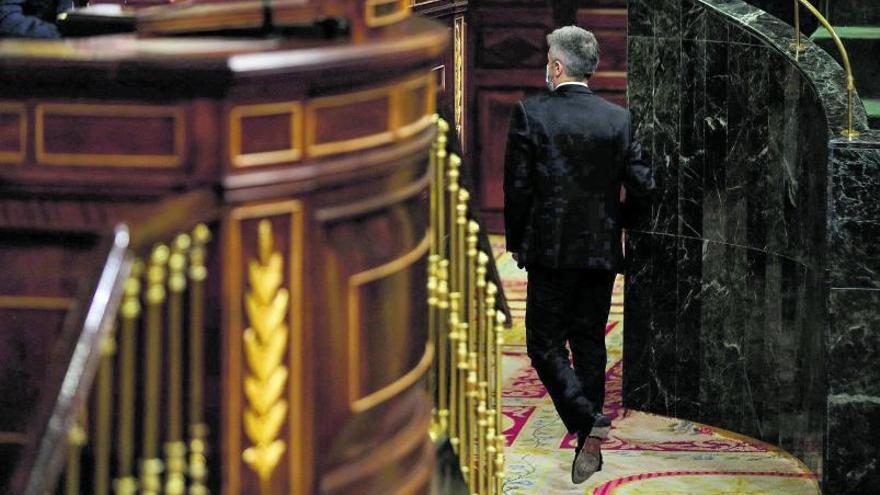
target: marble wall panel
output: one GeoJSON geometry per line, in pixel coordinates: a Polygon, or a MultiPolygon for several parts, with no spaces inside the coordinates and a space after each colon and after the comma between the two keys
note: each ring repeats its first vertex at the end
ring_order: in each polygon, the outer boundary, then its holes
{"type": "Polygon", "coordinates": [[[638,252],[640,258],[652,260],[627,270],[627,294],[634,294],[633,299],[641,303],[632,306],[625,300],[627,329],[634,323],[635,329],[624,333],[624,346],[629,354],[626,359],[643,359],[648,365],[644,366],[624,368],[625,404],[642,405],[644,409],[672,414],[675,410],[675,369],[677,361],[676,342],[676,324],[678,309],[676,261],[678,238],[672,235],[658,234],[642,234],[633,232],[628,237],[627,252],[638,252]]]}
{"type": "Polygon", "coordinates": [[[701,406],[700,389],[693,384],[703,382],[704,370],[702,365],[703,359],[702,318],[705,306],[703,301],[702,276],[704,259],[703,240],[679,236],[676,247],[677,257],[675,264],[677,285],[676,290],[677,301],[675,325],[675,346],[676,358],[673,369],[674,377],[673,387],[675,394],[671,401],[674,405],[673,416],[678,417],[698,417],[701,406]]]}
{"type": "MultiPolygon", "coordinates": [[[[828,268],[835,286],[880,289],[877,242],[880,195],[880,153],[875,134],[867,133],[857,142],[835,143],[846,101],[838,76],[841,70],[827,56],[812,48],[796,59],[787,50],[793,30],[738,0],[630,0],[629,103],[640,137],[657,175],[660,191],[654,200],[651,218],[629,232],[630,269],[627,275],[624,400],[627,407],[698,420],[763,439],[796,454],[830,486],[860,486],[857,475],[843,468],[833,452],[853,455],[857,465],[873,449],[843,440],[824,441],[856,407],[853,396],[870,420],[877,393],[868,386],[880,383],[880,376],[857,379],[867,366],[859,360],[843,363],[851,352],[844,337],[855,334],[871,360],[880,339],[876,319],[877,303],[851,315],[860,324],[829,321],[829,305],[842,306],[844,297],[829,302],[828,268]],[[828,396],[832,382],[844,394],[833,400],[828,396]],[[839,327],[842,341],[829,338],[839,327]]],[[[857,108],[856,127],[864,128],[864,117],[857,108]]]]}
{"type": "Polygon", "coordinates": [[[880,289],[880,213],[880,135],[880,131],[872,131],[863,137],[860,144],[854,146],[844,140],[838,140],[832,143],[830,164],[831,188],[830,209],[835,221],[831,224],[829,233],[831,281],[832,287],[847,287],[880,289]]]}
{"type": "Polygon", "coordinates": [[[839,399],[828,406],[828,436],[825,471],[823,477],[823,494],[876,494],[880,483],[878,468],[876,441],[868,440],[875,438],[880,428],[880,405],[875,401],[856,399],[839,399]]]}
{"type": "Polygon", "coordinates": [[[876,433],[880,430],[880,378],[877,365],[880,360],[880,315],[877,310],[880,305],[880,289],[831,289],[830,310],[832,317],[828,338],[828,443],[825,455],[827,468],[825,489],[827,493],[876,493],[880,483],[880,466],[877,461],[876,433]]]}
{"type": "Polygon", "coordinates": [[[653,19],[654,17],[654,4],[648,0],[627,0],[628,29],[628,37],[641,37],[639,36],[653,37],[654,31],[653,19]]]}
{"type": "Polygon", "coordinates": [[[880,357],[880,252],[877,241],[880,233],[880,132],[872,131],[864,134],[857,144],[841,139],[832,142],[829,162],[830,188],[829,207],[831,220],[829,225],[830,323],[827,337],[828,383],[827,411],[828,415],[828,442],[825,454],[826,470],[825,489],[831,493],[876,493],[880,488],[880,467],[876,442],[866,441],[880,429],[880,374],[877,367],[880,357]]]}
{"type": "Polygon", "coordinates": [[[678,233],[684,236],[698,238],[702,237],[702,212],[706,150],[706,127],[704,123],[706,119],[706,41],[681,40],[680,79],[681,83],[680,96],[681,107],[679,115],[680,137],[681,135],[678,169],[678,233]]]}

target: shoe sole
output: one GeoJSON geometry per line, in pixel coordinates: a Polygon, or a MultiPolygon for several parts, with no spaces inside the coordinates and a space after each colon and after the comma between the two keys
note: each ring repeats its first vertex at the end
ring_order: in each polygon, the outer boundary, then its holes
{"type": "Polygon", "coordinates": [[[587,480],[600,469],[600,457],[585,450],[582,450],[575,459],[572,470],[572,482],[575,484],[580,484],[587,480]]]}

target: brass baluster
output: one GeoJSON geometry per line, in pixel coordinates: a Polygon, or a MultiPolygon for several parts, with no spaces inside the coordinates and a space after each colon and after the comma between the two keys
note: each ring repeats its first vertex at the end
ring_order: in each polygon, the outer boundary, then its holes
{"type": "Polygon", "coordinates": [[[477,455],[475,460],[477,473],[476,489],[473,493],[483,494],[488,492],[485,487],[486,481],[487,466],[486,457],[486,450],[487,446],[485,437],[488,431],[488,423],[486,401],[486,389],[481,387],[478,390],[477,423],[477,455]]]}
{"type": "Polygon", "coordinates": [[[184,294],[187,283],[186,275],[187,253],[192,243],[189,234],[181,234],[175,237],[168,263],[169,274],[168,279],[168,352],[168,363],[167,430],[166,442],[164,447],[167,471],[165,490],[166,495],[182,495],[186,489],[186,446],[183,435],[183,372],[184,294]]]}
{"type": "MultiPolygon", "coordinates": [[[[433,343],[435,349],[440,349],[437,315],[437,288],[438,282],[437,273],[440,257],[438,253],[440,241],[439,235],[440,227],[437,221],[438,211],[438,195],[437,190],[440,184],[436,181],[438,165],[437,153],[439,134],[432,142],[429,154],[429,171],[432,177],[429,193],[430,199],[429,226],[431,234],[431,242],[428,260],[427,277],[428,327],[428,340],[433,343]]],[[[427,377],[427,387],[429,395],[433,399],[432,422],[429,432],[432,440],[436,440],[440,435],[438,375],[438,360],[434,359],[427,377]]],[[[432,118],[435,125],[438,125],[439,116],[435,113],[432,118]]]]}
{"type": "MultiPolygon", "coordinates": [[[[469,319],[470,297],[467,273],[468,264],[467,259],[467,240],[468,218],[467,220],[469,192],[461,187],[458,191],[458,200],[456,206],[456,247],[457,255],[455,266],[457,273],[457,291],[462,294],[461,317],[461,321],[468,323],[469,319]]],[[[454,154],[452,158],[457,158],[454,154]]],[[[469,344],[470,340],[465,341],[469,344]]]]}
{"type": "Polygon", "coordinates": [[[115,328],[111,328],[110,332],[106,335],[101,344],[101,355],[96,384],[96,410],[95,433],[95,457],[93,483],[95,495],[105,495],[109,494],[110,474],[112,414],[113,378],[113,357],[116,351],[116,341],[115,328]]]}
{"type": "Polygon", "coordinates": [[[449,213],[448,225],[449,231],[449,259],[451,264],[450,283],[450,292],[459,294],[462,289],[461,282],[457,265],[463,253],[458,251],[458,239],[459,231],[456,227],[457,223],[457,207],[459,200],[459,181],[461,161],[457,155],[453,154],[449,156],[448,165],[448,183],[447,190],[449,194],[447,202],[449,213]]]}
{"type": "Polygon", "coordinates": [[[438,362],[439,412],[440,430],[448,431],[450,413],[449,408],[449,389],[447,384],[449,375],[448,356],[450,343],[449,336],[450,307],[448,283],[448,271],[449,261],[444,259],[439,262],[438,277],[438,337],[440,344],[438,352],[438,362]]]}
{"type": "Polygon", "coordinates": [[[457,361],[458,385],[457,398],[458,430],[457,435],[460,440],[459,445],[459,459],[461,471],[465,480],[469,480],[469,468],[468,459],[470,447],[470,443],[467,433],[467,421],[468,371],[469,367],[467,346],[468,332],[468,327],[466,322],[459,322],[459,326],[457,350],[457,361]]]}
{"type": "MultiPolygon", "coordinates": [[[[435,255],[429,255],[428,266],[427,288],[428,318],[428,341],[432,343],[435,349],[440,349],[439,334],[437,327],[438,306],[437,299],[437,288],[438,282],[436,273],[437,271],[438,257],[435,255]]],[[[432,400],[432,420],[429,434],[434,441],[439,437],[441,431],[439,425],[439,391],[437,383],[439,371],[438,370],[438,360],[434,359],[427,377],[427,388],[429,396],[432,400]]]]}
{"type": "Polygon", "coordinates": [[[449,327],[448,336],[450,361],[449,370],[449,419],[448,423],[450,443],[456,453],[459,453],[459,433],[458,429],[459,417],[458,411],[459,399],[458,377],[459,371],[459,355],[458,350],[460,323],[459,320],[459,304],[460,294],[452,292],[449,296],[449,327]]]}
{"type": "MultiPolygon", "coordinates": [[[[479,494],[478,481],[478,464],[476,460],[482,452],[478,449],[479,427],[478,409],[479,399],[479,378],[480,368],[478,358],[479,327],[478,322],[477,260],[478,256],[477,246],[478,242],[479,226],[475,221],[471,220],[467,222],[466,252],[467,256],[466,261],[469,339],[468,344],[468,402],[467,406],[468,414],[468,430],[467,435],[470,455],[467,460],[470,475],[469,486],[472,494],[479,494]]],[[[467,207],[466,201],[463,206],[467,207]]]]}
{"type": "Polygon", "coordinates": [[[136,381],[137,327],[142,308],[140,303],[141,283],[144,268],[142,260],[135,260],[129,277],[125,283],[123,299],[120,308],[120,351],[119,370],[120,374],[119,393],[119,404],[117,442],[117,478],[114,483],[114,490],[117,495],[134,495],[137,490],[137,481],[134,475],[134,464],[135,450],[134,441],[135,397],[137,385],[136,381]]]}
{"type": "MultiPolygon", "coordinates": [[[[458,378],[458,438],[460,439],[459,458],[462,474],[465,480],[470,480],[469,459],[471,447],[469,437],[468,397],[469,353],[470,331],[468,325],[468,319],[470,296],[468,292],[466,243],[467,239],[467,217],[469,193],[465,189],[459,188],[455,209],[456,217],[455,224],[456,238],[455,251],[457,255],[454,261],[454,268],[457,273],[458,288],[460,296],[460,318],[459,323],[457,360],[458,378]]],[[[451,155],[451,161],[458,156],[451,155]]]]}
{"type": "MultiPolygon", "coordinates": [[[[447,206],[445,188],[447,169],[447,154],[446,150],[448,123],[439,117],[437,121],[438,132],[436,143],[431,155],[434,161],[432,191],[434,195],[434,214],[431,218],[434,222],[434,249],[437,286],[436,291],[437,310],[433,322],[437,343],[436,376],[438,419],[440,432],[448,430],[450,417],[449,404],[449,371],[447,364],[449,353],[450,290],[449,283],[449,262],[446,258],[446,212],[447,206]]],[[[457,188],[457,177],[455,182],[457,188]]]]}
{"type": "Polygon", "coordinates": [[[486,437],[487,441],[486,452],[487,463],[486,470],[486,478],[485,493],[495,494],[501,492],[496,492],[495,469],[496,451],[497,453],[496,442],[496,431],[494,411],[490,410],[487,415],[487,432],[486,437]]]}
{"type": "MultiPolygon", "coordinates": [[[[502,430],[502,423],[496,423],[497,417],[496,412],[500,406],[496,401],[494,390],[495,377],[487,367],[487,431],[486,435],[487,477],[487,493],[495,493],[495,463],[497,455],[497,437],[503,437],[502,430]]],[[[495,307],[497,290],[497,286],[492,282],[486,282],[486,311],[484,323],[487,332],[486,341],[486,356],[488,360],[494,355],[495,337],[495,319],[496,311],[495,307]]]]}
{"type": "Polygon", "coordinates": [[[504,472],[504,452],[505,442],[503,432],[502,391],[502,349],[504,344],[503,329],[506,318],[503,312],[496,311],[495,318],[495,334],[496,340],[494,352],[495,350],[495,379],[494,390],[496,397],[496,423],[498,426],[498,433],[496,436],[496,460],[495,465],[496,487],[496,493],[501,493],[502,491],[504,472]]]}
{"type": "Polygon", "coordinates": [[[478,456],[477,463],[478,477],[477,481],[478,493],[483,494],[488,492],[486,485],[486,478],[488,462],[486,458],[487,452],[486,436],[488,432],[487,403],[488,384],[486,376],[488,367],[486,343],[487,339],[487,329],[485,324],[486,306],[486,280],[488,256],[480,250],[477,254],[476,283],[476,325],[478,349],[478,404],[477,408],[478,414],[477,442],[478,456]]]}
{"type": "MultiPolygon", "coordinates": [[[[479,308],[477,303],[478,293],[477,289],[478,283],[477,271],[478,267],[478,238],[480,230],[479,225],[472,220],[467,223],[467,247],[468,301],[468,320],[470,328],[475,329],[478,327],[477,322],[479,308]]],[[[477,331],[472,331],[469,343],[469,349],[474,350],[478,349],[479,335],[477,331]]]]}
{"type": "Polygon", "coordinates": [[[477,468],[475,460],[479,453],[474,451],[475,447],[475,440],[477,437],[477,407],[479,395],[478,388],[477,369],[477,353],[472,351],[469,355],[469,367],[467,381],[467,421],[468,429],[466,437],[468,446],[468,456],[465,461],[468,467],[470,494],[479,495],[477,480],[477,468]]]}
{"type": "Polygon", "coordinates": [[[67,459],[65,473],[65,495],[78,495],[80,492],[81,480],[81,451],[88,441],[87,428],[86,430],[87,421],[86,410],[87,404],[82,404],[80,412],[72,428],[68,431],[67,440],[67,459]]]}
{"type": "MultiPolygon", "coordinates": [[[[460,330],[462,302],[461,293],[462,288],[459,276],[458,264],[462,258],[459,250],[456,208],[458,203],[460,158],[453,154],[448,157],[447,186],[448,195],[444,200],[444,205],[449,209],[448,224],[449,238],[449,258],[448,272],[449,294],[449,330],[448,334],[450,363],[449,370],[449,405],[450,409],[449,420],[450,442],[455,452],[459,455],[460,429],[460,398],[459,374],[460,362],[458,350],[460,330]]],[[[445,156],[445,146],[442,151],[437,151],[445,156]]]]}
{"type": "Polygon", "coordinates": [[[141,493],[145,495],[158,495],[162,489],[161,476],[164,466],[159,456],[159,412],[161,405],[162,356],[163,306],[166,299],[165,280],[169,251],[166,245],[158,245],[152,251],[147,270],[147,282],[146,301],[147,305],[146,318],[144,396],[144,413],[141,464],[140,468],[141,480],[141,493]]]}
{"type": "Polygon", "coordinates": [[[207,443],[208,427],[204,420],[204,377],[205,373],[204,362],[204,285],[207,277],[206,258],[206,244],[211,240],[211,232],[205,224],[199,224],[192,232],[188,275],[189,279],[189,385],[189,429],[190,443],[189,472],[190,480],[189,494],[194,495],[205,495],[209,493],[206,485],[208,476],[207,461],[207,443]]]}
{"type": "MultiPolygon", "coordinates": [[[[451,165],[448,161],[448,155],[446,150],[447,142],[448,123],[443,119],[438,119],[438,126],[437,145],[435,154],[436,166],[434,170],[434,180],[436,184],[436,196],[437,230],[436,234],[437,246],[436,254],[442,259],[447,258],[447,250],[445,242],[446,234],[446,210],[447,208],[445,200],[444,189],[448,172],[450,188],[453,182],[453,177],[451,169],[447,172],[447,167],[451,165]]],[[[456,169],[455,182],[457,188],[458,171],[456,169]]]]}

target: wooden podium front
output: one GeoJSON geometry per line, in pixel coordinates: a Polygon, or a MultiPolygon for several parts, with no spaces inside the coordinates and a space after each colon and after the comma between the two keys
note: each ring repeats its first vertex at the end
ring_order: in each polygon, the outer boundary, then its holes
{"type": "MultiPolygon", "coordinates": [[[[411,17],[367,33],[360,42],[344,38],[139,38],[134,35],[116,35],[55,42],[1,41],[0,49],[0,228],[21,237],[104,233],[116,223],[154,217],[154,223],[205,224],[210,228],[205,285],[205,421],[210,428],[211,486],[225,493],[364,494],[427,493],[434,453],[427,434],[431,408],[421,383],[432,357],[427,341],[425,277],[428,246],[429,149],[435,133],[436,66],[450,39],[446,29],[432,21],[411,17]],[[157,211],[158,206],[195,192],[199,198],[175,209],[157,211]]],[[[30,280],[28,284],[6,283],[5,308],[41,298],[73,298],[71,284],[52,284],[67,268],[62,257],[4,268],[10,280],[30,280]],[[52,294],[39,290],[58,285],[52,294]]],[[[139,473],[119,473],[113,465],[111,478],[137,477],[139,473]]],[[[46,344],[18,336],[25,348],[46,344]]],[[[166,418],[159,422],[161,435],[175,422],[166,418]]],[[[135,254],[152,264],[147,250],[135,254]]],[[[4,319],[0,332],[14,331],[4,319]]],[[[163,403],[173,391],[162,390],[163,403]]]]}

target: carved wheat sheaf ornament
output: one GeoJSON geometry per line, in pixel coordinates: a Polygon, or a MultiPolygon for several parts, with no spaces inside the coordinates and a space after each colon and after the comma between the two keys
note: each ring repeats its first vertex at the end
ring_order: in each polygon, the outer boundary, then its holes
{"type": "Polygon", "coordinates": [[[284,361],[288,338],[288,328],[285,321],[290,297],[288,290],[281,287],[283,280],[283,259],[281,253],[272,250],[274,242],[271,222],[264,219],[258,225],[258,259],[249,261],[248,268],[249,289],[245,297],[245,308],[250,326],[244,331],[243,340],[248,369],[244,384],[244,389],[248,404],[244,414],[245,432],[252,445],[243,452],[243,459],[260,478],[264,493],[268,493],[268,482],[286,449],[286,443],[278,437],[287,415],[288,405],[283,396],[289,373],[284,361]]]}

